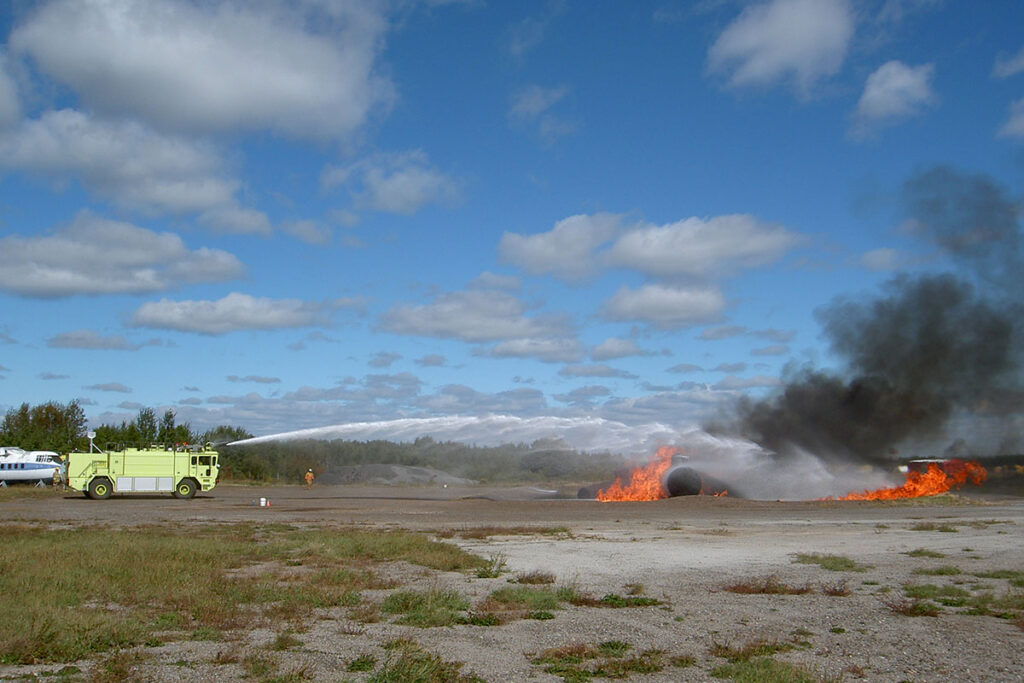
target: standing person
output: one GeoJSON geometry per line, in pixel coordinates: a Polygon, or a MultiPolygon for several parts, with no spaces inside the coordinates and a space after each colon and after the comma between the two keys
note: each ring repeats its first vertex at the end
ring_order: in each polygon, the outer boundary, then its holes
{"type": "Polygon", "coordinates": [[[314,479],[314,475],[312,469],[308,469],[304,477],[306,484],[307,490],[311,489],[312,484],[314,479]]]}

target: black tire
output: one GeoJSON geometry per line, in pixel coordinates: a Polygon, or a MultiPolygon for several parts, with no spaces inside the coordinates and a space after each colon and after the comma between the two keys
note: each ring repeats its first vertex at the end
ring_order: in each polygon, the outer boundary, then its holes
{"type": "Polygon", "coordinates": [[[92,480],[89,484],[87,494],[91,499],[102,500],[109,498],[113,492],[113,488],[111,483],[108,479],[100,477],[92,480]]]}
{"type": "Polygon", "coordinates": [[[192,479],[185,478],[178,482],[174,490],[173,495],[179,499],[190,499],[195,496],[196,490],[195,484],[192,479]]]}

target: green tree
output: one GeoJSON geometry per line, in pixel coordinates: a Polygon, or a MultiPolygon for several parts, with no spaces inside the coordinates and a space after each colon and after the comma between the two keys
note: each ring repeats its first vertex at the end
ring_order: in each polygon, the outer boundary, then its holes
{"type": "Polygon", "coordinates": [[[157,424],[155,412],[152,408],[145,407],[140,409],[138,416],[135,422],[140,441],[147,445],[157,440],[157,424]]]}

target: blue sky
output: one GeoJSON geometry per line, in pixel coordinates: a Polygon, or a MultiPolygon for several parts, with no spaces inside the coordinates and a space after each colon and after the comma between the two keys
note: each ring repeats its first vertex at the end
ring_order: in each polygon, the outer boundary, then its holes
{"type": "Polygon", "coordinates": [[[609,435],[683,432],[726,409],[741,395],[762,396],[778,387],[786,364],[835,364],[814,312],[840,295],[870,296],[894,274],[951,267],[915,229],[902,195],[905,182],[936,165],[989,179],[1019,202],[1024,168],[1024,7],[1016,2],[964,3],[938,0],[598,1],[191,2],[187,0],[15,0],[0,9],[0,405],[79,399],[93,424],[131,418],[142,406],[173,410],[196,428],[236,424],[259,434],[367,421],[432,427],[496,415],[520,422],[515,439],[556,435],[568,425],[599,424],[609,435]]]}

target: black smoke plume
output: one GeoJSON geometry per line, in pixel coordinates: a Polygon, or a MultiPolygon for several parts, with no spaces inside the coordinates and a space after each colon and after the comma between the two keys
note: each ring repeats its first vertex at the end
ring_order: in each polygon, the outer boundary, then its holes
{"type": "MultiPolygon", "coordinates": [[[[1021,250],[1020,206],[989,178],[962,174],[941,166],[916,174],[904,185],[904,201],[911,219],[909,226],[958,266],[957,272],[896,277],[887,283],[878,298],[841,297],[816,313],[833,352],[843,363],[839,373],[806,368],[788,368],[784,389],[766,400],[741,400],[735,420],[728,428],[782,457],[799,449],[828,460],[882,462],[890,459],[901,443],[909,439],[926,439],[941,432],[953,416],[1024,415],[1024,393],[1021,380],[1024,266],[1021,250]]],[[[956,434],[959,449],[971,450],[972,433],[956,434]]]]}

